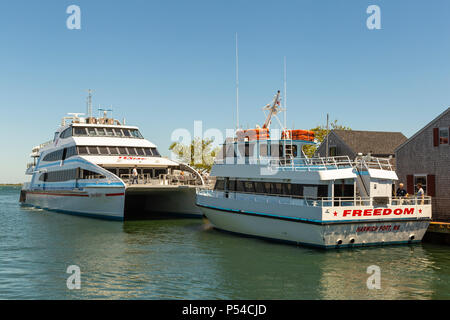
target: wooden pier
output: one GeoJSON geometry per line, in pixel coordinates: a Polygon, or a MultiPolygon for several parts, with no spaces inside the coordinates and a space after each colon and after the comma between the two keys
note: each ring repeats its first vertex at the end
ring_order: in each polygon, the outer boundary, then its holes
{"type": "Polygon", "coordinates": [[[423,242],[435,243],[440,244],[445,244],[450,245],[450,223],[448,222],[443,222],[433,221],[435,222],[431,222],[423,239],[423,242]]]}

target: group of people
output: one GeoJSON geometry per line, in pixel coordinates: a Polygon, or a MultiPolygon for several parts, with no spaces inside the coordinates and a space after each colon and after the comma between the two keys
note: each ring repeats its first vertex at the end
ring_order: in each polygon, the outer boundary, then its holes
{"type": "MultiPolygon", "coordinates": [[[[407,198],[409,195],[405,189],[404,188],[404,184],[400,182],[399,187],[396,192],[396,196],[399,198],[407,198]]],[[[417,199],[421,199],[422,201],[423,202],[425,194],[421,183],[418,183],[417,186],[418,191],[416,195],[417,197],[417,199]]]]}

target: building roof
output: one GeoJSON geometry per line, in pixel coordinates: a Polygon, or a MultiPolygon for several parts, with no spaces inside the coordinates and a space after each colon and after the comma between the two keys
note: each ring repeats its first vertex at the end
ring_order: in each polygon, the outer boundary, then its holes
{"type": "Polygon", "coordinates": [[[400,132],[391,132],[369,131],[343,130],[332,130],[336,135],[356,153],[379,155],[393,155],[396,148],[408,139],[400,132]]]}
{"type": "Polygon", "coordinates": [[[443,117],[448,113],[450,113],[450,107],[448,107],[448,108],[435,118],[426,125],[412,136],[406,141],[399,145],[396,149],[396,151],[402,148],[419,135],[429,127],[435,123],[437,121],[443,117]]]}

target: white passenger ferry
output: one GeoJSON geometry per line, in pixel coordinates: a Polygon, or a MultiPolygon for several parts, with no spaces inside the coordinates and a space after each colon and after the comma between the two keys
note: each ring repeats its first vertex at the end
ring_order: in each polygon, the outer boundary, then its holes
{"type": "Polygon", "coordinates": [[[81,117],[81,114],[71,114],[63,119],[60,127],[56,130],[53,140],[33,148],[31,156],[34,161],[28,165],[26,173],[31,179],[23,185],[20,198],[21,203],[41,208],[94,217],[121,220],[128,218],[139,218],[168,213],[201,217],[201,212],[195,205],[195,187],[204,183],[202,177],[194,170],[187,166],[162,157],[154,144],[143,138],[137,126],[130,126],[108,116],[105,110],[103,117],[81,117]],[[137,184],[132,184],[132,171],[135,167],[138,172],[137,184]]]}
{"type": "Polygon", "coordinates": [[[421,240],[429,224],[431,217],[431,199],[397,198],[392,196],[393,182],[398,179],[388,159],[382,159],[369,156],[359,156],[353,161],[346,156],[318,158],[307,158],[303,151],[303,146],[313,144],[312,132],[297,130],[282,130],[278,137],[272,137],[274,130],[269,131],[270,118],[279,111],[279,93],[272,106],[266,109],[271,111],[262,128],[236,132],[236,138],[224,143],[221,157],[216,160],[211,173],[217,179],[214,190],[198,190],[197,195],[197,204],[215,228],[239,234],[326,248],[416,242],[421,240]]]}

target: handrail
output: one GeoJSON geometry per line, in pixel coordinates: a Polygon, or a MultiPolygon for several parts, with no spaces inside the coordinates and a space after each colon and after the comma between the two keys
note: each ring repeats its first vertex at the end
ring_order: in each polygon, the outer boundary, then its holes
{"type": "MultiPolygon", "coordinates": [[[[265,197],[271,198],[271,200],[278,199],[278,203],[283,203],[282,199],[294,200],[291,204],[298,204],[295,200],[304,200],[304,204],[308,205],[316,203],[314,206],[329,207],[354,206],[373,206],[373,200],[378,197],[322,197],[308,197],[293,195],[262,193],[255,193],[240,191],[210,190],[202,188],[196,192],[200,195],[218,198],[225,198],[227,193],[229,199],[232,194],[235,199],[237,194],[238,195],[246,196],[256,202],[256,197],[262,199],[265,197]]],[[[387,204],[394,205],[431,205],[432,198],[429,196],[425,196],[423,200],[416,197],[396,197],[388,198],[389,200],[387,204]]]]}

